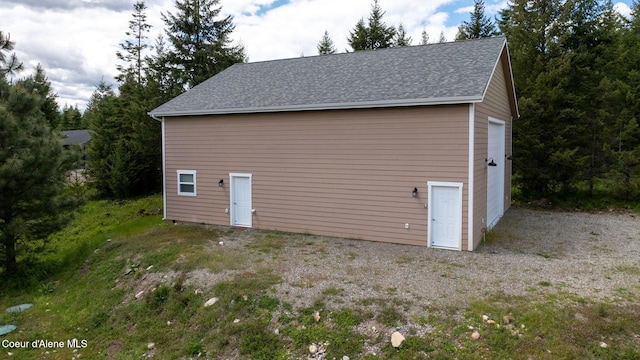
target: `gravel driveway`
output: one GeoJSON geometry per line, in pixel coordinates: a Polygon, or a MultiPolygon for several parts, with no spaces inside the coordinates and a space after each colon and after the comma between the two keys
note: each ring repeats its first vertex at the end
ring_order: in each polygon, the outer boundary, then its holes
{"type": "MultiPolygon", "coordinates": [[[[557,293],[588,300],[635,301],[640,291],[640,223],[636,214],[615,211],[598,213],[538,211],[512,207],[488,236],[487,246],[481,245],[476,252],[462,252],[374,242],[295,234],[277,234],[276,251],[265,253],[257,250],[249,244],[274,235],[267,232],[254,230],[236,231],[224,237],[225,247],[253,251],[259,259],[254,266],[273,268],[284,279],[276,288],[279,298],[300,308],[310,306],[317,298],[336,302],[338,306],[361,303],[369,299],[385,299],[420,308],[435,306],[464,306],[472,301],[496,295],[525,296],[534,299],[557,293]]],[[[230,272],[225,274],[191,274],[192,281],[204,285],[234,274],[230,272]]]]}

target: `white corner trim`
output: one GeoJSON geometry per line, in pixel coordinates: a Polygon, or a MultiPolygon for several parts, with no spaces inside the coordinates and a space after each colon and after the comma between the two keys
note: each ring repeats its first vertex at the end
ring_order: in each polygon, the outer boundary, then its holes
{"type": "Polygon", "coordinates": [[[468,244],[467,251],[474,251],[474,179],[475,171],[474,167],[475,145],[475,104],[469,104],[469,135],[468,174],[468,211],[467,232],[468,244]]]}
{"type": "Polygon", "coordinates": [[[166,176],[166,156],[165,133],[165,122],[164,118],[157,119],[155,120],[159,120],[161,124],[161,157],[162,165],[161,163],[162,171],[162,182],[163,204],[163,220],[166,220],[167,212],[167,199],[166,176]]]}

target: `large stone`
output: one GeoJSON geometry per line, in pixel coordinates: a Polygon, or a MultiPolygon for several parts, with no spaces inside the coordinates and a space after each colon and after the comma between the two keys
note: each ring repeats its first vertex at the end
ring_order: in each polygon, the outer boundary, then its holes
{"type": "Polygon", "coordinates": [[[207,307],[214,305],[218,300],[218,298],[214,297],[212,298],[211,298],[204,303],[204,306],[207,307]]]}
{"type": "Polygon", "coordinates": [[[391,335],[391,343],[394,348],[398,348],[402,343],[405,339],[405,338],[400,332],[396,331],[391,335]]]}

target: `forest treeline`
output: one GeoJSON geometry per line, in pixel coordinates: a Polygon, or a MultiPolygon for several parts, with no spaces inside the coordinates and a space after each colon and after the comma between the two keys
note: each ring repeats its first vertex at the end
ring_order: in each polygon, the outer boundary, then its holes
{"type": "MultiPolygon", "coordinates": [[[[513,121],[513,155],[515,196],[523,200],[549,198],[576,205],[604,200],[631,203],[640,200],[640,29],[640,4],[634,1],[630,20],[616,11],[610,1],[584,0],[512,0],[494,20],[485,15],[484,0],[475,0],[470,19],[459,26],[456,41],[484,37],[503,36],[507,38],[521,117],[513,121]]],[[[348,41],[353,50],[360,50],[411,45],[412,39],[407,37],[401,24],[396,27],[386,25],[382,19],[384,13],[375,0],[367,22],[362,18],[349,34],[348,41]]],[[[317,46],[319,54],[332,54],[337,51],[326,31],[317,46]]],[[[423,32],[420,45],[428,44],[428,36],[423,32]]],[[[441,33],[439,42],[447,41],[441,33]]]]}

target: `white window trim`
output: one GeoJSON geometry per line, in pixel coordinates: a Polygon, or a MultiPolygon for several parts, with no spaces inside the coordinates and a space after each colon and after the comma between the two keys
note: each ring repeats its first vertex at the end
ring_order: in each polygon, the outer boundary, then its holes
{"type": "Polygon", "coordinates": [[[197,171],[195,170],[177,170],[177,187],[178,195],[183,196],[197,196],[197,171]],[[180,175],[183,175],[181,174],[189,175],[193,175],[193,183],[194,191],[192,192],[184,192],[180,190],[180,185],[183,184],[191,184],[184,182],[184,183],[180,181],[180,175]]]}

